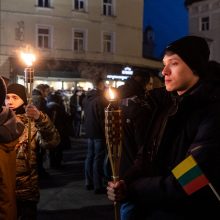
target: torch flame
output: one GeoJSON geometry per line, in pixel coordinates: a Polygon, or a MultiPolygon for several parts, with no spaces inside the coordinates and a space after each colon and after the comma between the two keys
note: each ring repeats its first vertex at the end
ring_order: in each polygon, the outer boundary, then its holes
{"type": "Polygon", "coordinates": [[[111,88],[110,86],[108,92],[110,100],[115,100],[116,96],[115,98],[115,94],[111,88]]]}
{"type": "Polygon", "coordinates": [[[27,66],[29,66],[29,67],[33,65],[33,62],[35,62],[36,58],[34,54],[21,52],[21,57],[27,66]]]}

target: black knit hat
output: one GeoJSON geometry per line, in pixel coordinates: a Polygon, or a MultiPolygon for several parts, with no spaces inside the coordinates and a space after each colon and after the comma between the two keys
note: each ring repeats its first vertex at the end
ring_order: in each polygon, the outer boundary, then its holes
{"type": "Polygon", "coordinates": [[[6,93],[6,87],[4,79],[0,76],[0,110],[3,104],[4,104],[6,93]]]}
{"type": "Polygon", "coordinates": [[[7,94],[12,93],[18,95],[23,101],[25,106],[26,104],[27,106],[27,101],[26,90],[24,86],[19,84],[13,83],[15,84],[10,84],[7,88],[7,94]]]}
{"type": "Polygon", "coordinates": [[[170,51],[180,56],[182,60],[186,63],[195,74],[199,75],[203,75],[206,68],[208,64],[210,51],[207,43],[205,39],[201,37],[195,36],[186,36],[184,37],[179,39],[171,43],[166,47],[165,52],[165,53],[170,51]]]}

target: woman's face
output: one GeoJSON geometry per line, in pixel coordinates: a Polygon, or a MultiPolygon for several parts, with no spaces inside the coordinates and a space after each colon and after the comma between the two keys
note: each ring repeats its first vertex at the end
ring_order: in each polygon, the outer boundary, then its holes
{"type": "Polygon", "coordinates": [[[6,96],[5,101],[5,105],[11,109],[14,110],[18,108],[25,103],[24,102],[18,95],[12,93],[8,93],[6,96]]]}

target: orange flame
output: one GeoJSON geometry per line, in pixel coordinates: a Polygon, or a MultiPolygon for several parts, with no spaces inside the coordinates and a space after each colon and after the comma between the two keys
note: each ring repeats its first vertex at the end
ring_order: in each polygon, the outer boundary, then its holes
{"type": "Polygon", "coordinates": [[[109,97],[110,100],[115,100],[116,96],[112,89],[111,88],[110,86],[108,91],[109,97]]]}
{"type": "Polygon", "coordinates": [[[19,54],[21,59],[25,64],[27,67],[31,67],[36,60],[36,56],[34,52],[33,53],[33,49],[30,45],[26,45],[26,46],[22,48],[19,50],[19,54]]]}

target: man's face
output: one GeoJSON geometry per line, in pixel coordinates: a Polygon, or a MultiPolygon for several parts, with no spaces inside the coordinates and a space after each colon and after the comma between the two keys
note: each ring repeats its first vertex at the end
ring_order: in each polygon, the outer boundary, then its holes
{"type": "Polygon", "coordinates": [[[14,110],[21,106],[21,105],[25,103],[23,101],[18,95],[11,93],[10,93],[6,95],[5,101],[5,105],[11,109],[14,110]]]}
{"type": "Polygon", "coordinates": [[[180,95],[184,93],[192,87],[199,80],[199,76],[195,75],[185,62],[176,54],[165,54],[164,58],[163,59],[164,67],[162,71],[164,78],[166,89],[168,92],[175,91],[180,95]]]}

